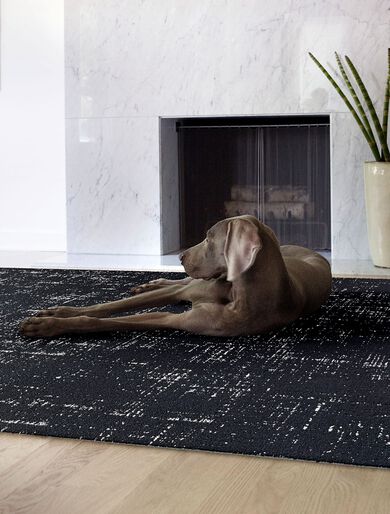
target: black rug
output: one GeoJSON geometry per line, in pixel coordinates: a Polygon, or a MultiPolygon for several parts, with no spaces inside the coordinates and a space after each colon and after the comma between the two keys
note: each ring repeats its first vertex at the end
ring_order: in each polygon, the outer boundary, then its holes
{"type": "MultiPolygon", "coordinates": [[[[127,297],[131,286],[158,277],[181,278],[182,274],[113,271],[0,269],[0,333],[0,431],[113,441],[169,447],[188,448],[375,466],[390,467],[390,280],[334,279],[333,292],[327,304],[318,313],[267,335],[244,337],[218,338],[190,335],[180,331],[124,332],[66,336],[50,339],[31,340],[18,335],[18,324],[38,309],[57,304],[83,305],[127,297]]],[[[180,305],[169,310],[184,310],[188,305],[180,305]]]]}

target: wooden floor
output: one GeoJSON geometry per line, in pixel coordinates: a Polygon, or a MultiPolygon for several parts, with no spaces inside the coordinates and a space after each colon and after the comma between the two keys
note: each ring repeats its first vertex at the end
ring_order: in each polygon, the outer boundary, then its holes
{"type": "Polygon", "coordinates": [[[302,514],[306,513],[379,514],[390,513],[390,469],[361,467],[279,459],[240,456],[196,451],[176,450],[35,436],[24,436],[2,433],[0,437],[0,513],[54,514],[123,513],[176,513],[180,514],[193,513],[269,513],[302,514]]]}

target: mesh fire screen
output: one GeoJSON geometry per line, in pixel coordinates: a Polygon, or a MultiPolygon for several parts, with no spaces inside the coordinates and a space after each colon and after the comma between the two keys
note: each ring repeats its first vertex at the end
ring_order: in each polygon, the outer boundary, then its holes
{"type": "Polygon", "coordinates": [[[274,230],[281,244],[296,244],[319,250],[330,250],[330,149],[328,116],[280,116],[276,117],[214,118],[200,118],[177,121],[179,160],[180,205],[181,233],[181,247],[185,248],[199,242],[203,239],[208,228],[223,218],[244,214],[252,214],[260,219],[274,230]]]}

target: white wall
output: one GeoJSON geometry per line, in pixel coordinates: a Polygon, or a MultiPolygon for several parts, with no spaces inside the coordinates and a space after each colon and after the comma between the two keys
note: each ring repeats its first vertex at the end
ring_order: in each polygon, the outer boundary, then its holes
{"type": "Polygon", "coordinates": [[[0,249],[37,250],[66,250],[65,150],[64,115],[64,23],[63,0],[2,0],[1,30],[0,146],[0,249]]]}

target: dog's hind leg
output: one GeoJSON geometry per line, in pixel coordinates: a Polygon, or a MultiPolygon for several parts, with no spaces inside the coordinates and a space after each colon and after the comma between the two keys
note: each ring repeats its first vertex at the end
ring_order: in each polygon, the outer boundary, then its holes
{"type": "Polygon", "coordinates": [[[177,280],[173,280],[161,278],[153,280],[143,284],[138,285],[131,289],[131,294],[139,294],[148,291],[159,289],[169,285],[186,285],[190,283],[190,282],[194,280],[192,277],[185,277],[187,278],[177,280]]]}

